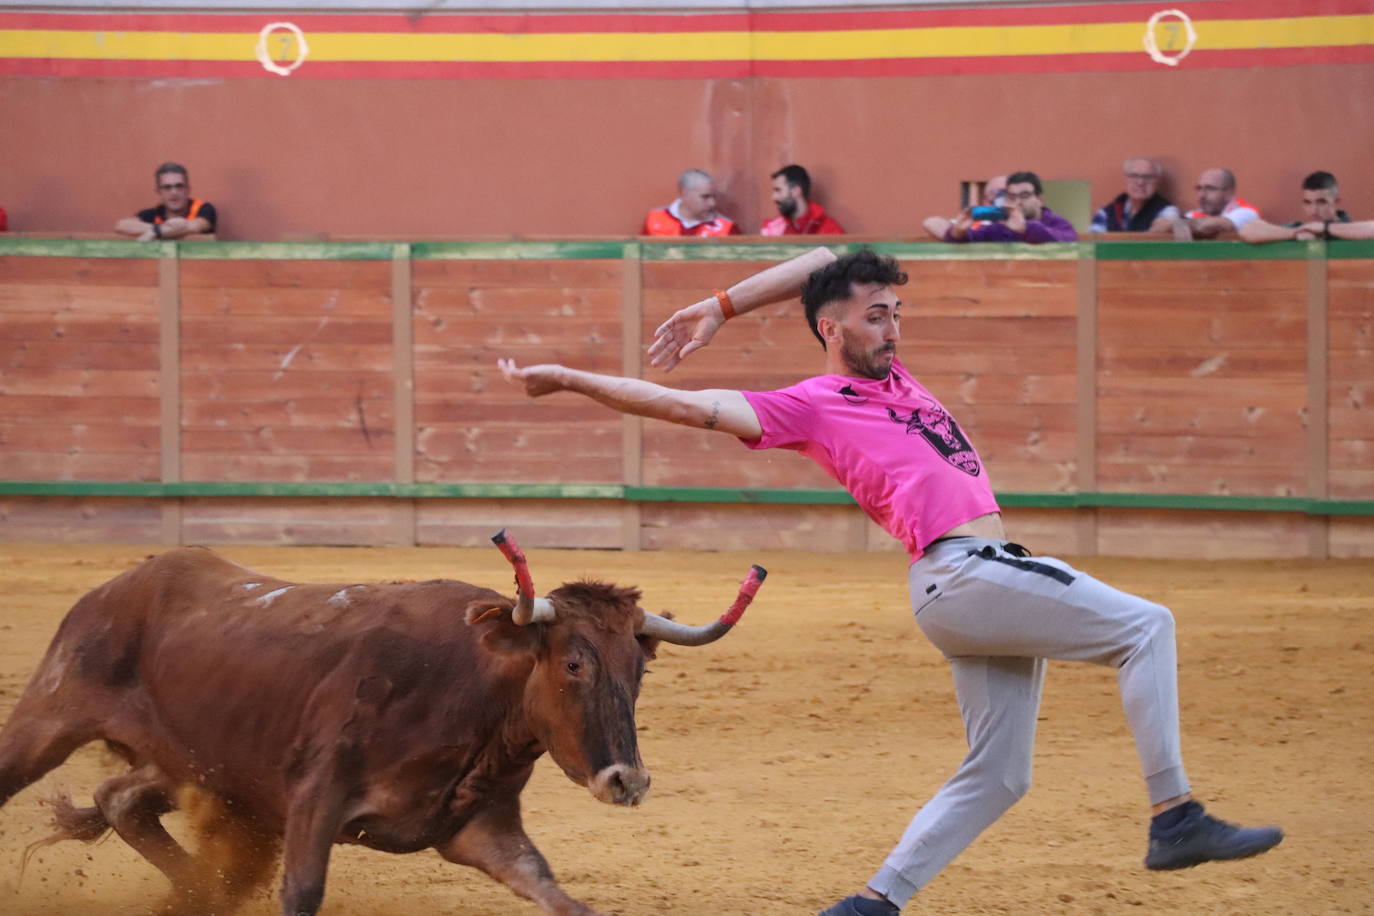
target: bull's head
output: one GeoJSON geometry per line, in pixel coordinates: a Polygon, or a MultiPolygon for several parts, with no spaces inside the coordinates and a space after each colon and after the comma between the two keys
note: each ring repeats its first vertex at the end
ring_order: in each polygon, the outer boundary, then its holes
{"type": "Polygon", "coordinates": [[[504,531],[492,538],[515,567],[518,596],[513,607],[476,603],[467,610],[469,624],[500,616],[501,624],[486,635],[493,648],[532,655],[535,663],[526,683],[523,701],[525,718],[534,735],[571,780],[586,787],[602,802],[636,806],[646,794],[651,780],[639,757],[634,714],[647,659],[652,659],[660,641],[689,646],[703,645],[720,638],[734,626],[767,574],[761,567],[753,566],[734,605],[716,622],[697,628],[642,610],[638,590],[589,581],[565,584],[545,597],[536,598],[524,554],[504,531]]]}

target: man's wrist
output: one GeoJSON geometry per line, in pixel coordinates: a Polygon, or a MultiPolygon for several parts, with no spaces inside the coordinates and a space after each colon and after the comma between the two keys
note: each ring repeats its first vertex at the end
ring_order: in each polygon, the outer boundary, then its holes
{"type": "Polygon", "coordinates": [[[721,289],[717,289],[713,294],[718,303],[721,310],[723,320],[728,321],[738,313],[728,291],[721,289]]]}
{"type": "Polygon", "coordinates": [[[155,238],[162,239],[162,230],[160,224],[154,223],[152,227],[152,230],[155,238]]]}

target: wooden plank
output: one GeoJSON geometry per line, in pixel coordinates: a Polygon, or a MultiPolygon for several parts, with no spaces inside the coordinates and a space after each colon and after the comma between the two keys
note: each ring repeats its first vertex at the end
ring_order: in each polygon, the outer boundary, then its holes
{"type": "Polygon", "coordinates": [[[139,286],[155,290],[158,283],[157,258],[62,258],[3,256],[0,260],[0,277],[6,278],[4,284],[38,284],[104,286],[139,286]]]}
{"type": "Polygon", "coordinates": [[[132,425],[157,425],[160,400],[156,397],[103,397],[96,395],[85,397],[71,397],[60,395],[7,395],[0,399],[0,415],[7,424],[69,424],[107,421],[112,417],[120,417],[132,425]]]}
{"type": "Polygon", "coordinates": [[[267,288],[211,287],[183,287],[181,291],[184,320],[220,319],[230,321],[267,317],[284,319],[293,318],[305,319],[328,315],[340,321],[350,318],[379,318],[388,314],[390,305],[389,290],[385,287],[300,288],[280,287],[267,288]]]}
{"type": "Polygon", "coordinates": [[[93,499],[64,497],[0,497],[0,541],[11,542],[31,541],[65,543],[156,543],[160,541],[161,519],[159,501],[116,498],[93,499]]]}
{"type": "Polygon", "coordinates": [[[293,288],[319,290],[335,290],[369,288],[377,290],[384,296],[390,285],[390,261],[298,260],[215,260],[186,260],[182,266],[182,293],[196,288],[223,289],[239,288],[254,291],[277,288],[293,288]]]}
{"type": "Polygon", "coordinates": [[[257,345],[232,342],[208,343],[185,343],[181,350],[187,373],[218,371],[217,367],[233,365],[241,369],[256,369],[282,375],[313,371],[339,372],[348,371],[390,374],[391,346],[339,344],[324,344],[315,342],[285,343],[274,345],[257,345]]]}
{"type": "Polygon", "coordinates": [[[835,552],[850,550],[850,517],[861,512],[857,507],[786,507],[762,505],[712,505],[649,503],[642,507],[642,534],[646,550],[771,550],[778,549],[835,552]]]}
{"type": "Polygon", "coordinates": [[[94,396],[128,398],[158,396],[158,373],[154,370],[25,369],[6,372],[0,379],[0,394],[7,396],[54,396],[79,397],[94,396]]]}
{"type": "MultiPolygon", "coordinates": [[[[391,327],[394,448],[393,452],[394,478],[397,482],[410,483],[415,481],[416,432],[415,427],[415,324],[410,245],[398,244],[393,248],[391,299],[391,327]]],[[[416,543],[416,509],[414,500],[404,500],[393,508],[391,543],[409,545],[416,543]]]]}
{"type": "Polygon", "coordinates": [[[151,342],[82,342],[53,339],[49,340],[18,340],[0,341],[0,363],[7,371],[28,369],[125,370],[156,369],[158,363],[158,345],[151,342]]]}
{"type": "Polygon", "coordinates": [[[1290,514],[1243,512],[1171,512],[1160,510],[1126,510],[1099,508],[1099,535],[1104,555],[1191,559],[1226,559],[1292,557],[1306,538],[1304,516],[1290,514]]]}
{"type": "Polygon", "coordinates": [[[389,447],[376,454],[311,455],[295,454],[250,454],[228,455],[211,452],[198,452],[187,450],[183,456],[183,474],[187,480],[212,480],[282,482],[309,481],[381,481],[389,479],[392,468],[389,447]]]}
{"type": "MultiPolygon", "coordinates": [[[[1098,438],[1099,432],[1097,420],[1099,355],[1097,265],[1095,259],[1083,257],[1078,261],[1076,281],[1076,360],[1077,402],[1075,438],[1075,486],[1081,492],[1091,492],[1097,489],[1098,438]]],[[[1097,555],[1098,547],[1096,512],[1092,508],[1075,514],[1075,553],[1087,556],[1097,555]]]]}
{"type": "Polygon", "coordinates": [[[1303,496],[1306,488],[1302,467],[1243,464],[1210,465],[1206,464],[1175,464],[1153,461],[1112,460],[1103,455],[1099,457],[1099,488],[1110,491],[1152,493],[1185,493],[1262,496],[1303,496]]]}
{"type": "Polygon", "coordinates": [[[77,453],[7,449],[0,452],[0,478],[22,480],[82,480],[149,481],[156,480],[159,473],[159,457],[155,450],[139,453],[94,451],[77,453]]]}
{"type": "MultiPolygon", "coordinates": [[[[1327,497],[1329,464],[1328,388],[1327,261],[1324,257],[1310,259],[1307,263],[1307,297],[1306,374],[1308,403],[1306,453],[1307,477],[1307,495],[1318,499],[1327,497]]],[[[1307,519],[1307,555],[1314,559],[1325,559],[1329,554],[1329,527],[1326,518],[1318,516],[1307,519]]]]}
{"type": "Polygon", "coordinates": [[[1337,517],[1330,519],[1328,547],[1332,558],[1356,558],[1367,559],[1374,558],[1374,519],[1337,517]]]}
{"type": "Polygon", "coordinates": [[[60,313],[33,313],[15,312],[7,315],[0,324],[0,341],[59,341],[71,344],[87,345],[105,343],[124,345],[156,344],[159,332],[157,323],[152,315],[130,316],[88,315],[68,312],[60,313]]]}
{"type": "Polygon", "coordinates": [[[1116,345],[1101,348],[1101,360],[1104,374],[1129,376],[1133,375],[1202,378],[1241,378],[1272,377],[1276,375],[1303,376],[1307,367],[1307,355],[1298,341],[1289,341],[1284,347],[1234,349],[1224,344],[1188,347],[1168,347],[1116,345]]]}
{"type": "Polygon", "coordinates": [[[1102,301],[1117,301],[1121,291],[1138,291],[1179,293],[1185,296],[1217,292],[1249,290],[1303,290],[1305,286],[1305,262],[1300,260],[1286,261],[1245,260],[1241,261],[1181,261],[1177,260],[1125,261],[1100,261],[1098,287],[1102,301]]]}
{"type": "Polygon", "coordinates": [[[1217,405],[1203,398],[1188,402],[1175,398],[1164,400],[1135,396],[1099,398],[1097,406],[1099,429],[1106,432],[1125,434],[1183,435],[1212,434],[1224,436],[1247,436],[1262,439],[1270,436],[1298,434],[1306,422],[1306,404],[1292,401],[1283,406],[1258,403],[1245,406],[1217,405]]]}
{"type": "Polygon", "coordinates": [[[139,316],[155,314],[157,287],[93,286],[19,285],[7,279],[0,287],[0,313],[25,315],[31,313],[57,316],[64,319],[72,315],[118,315],[139,316]]]}
{"type": "Polygon", "coordinates": [[[349,316],[342,319],[327,316],[255,316],[250,320],[219,318],[199,318],[183,320],[181,334],[188,345],[201,345],[232,341],[235,345],[256,346],[280,346],[284,342],[309,341],[313,344],[330,345],[364,345],[391,346],[394,330],[390,320],[382,317],[349,316]]]}
{"type": "MultiPolygon", "coordinates": [[[[622,356],[621,373],[626,378],[639,378],[643,377],[642,344],[642,304],[640,294],[642,283],[642,267],[639,244],[625,243],[621,297],[622,356]]],[[[640,485],[643,481],[643,418],[627,414],[622,417],[622,452],[621,456],[622,482],[628,485],[640,485]]],[[[635,551],[641,550],[641,511],[638,503],[626,503],[621,510],[622,532],[622,550],[635,551]]]]}
{"type": "MultiPolygon", "coordinates": [[[[419,500],[417,506],[417,538],[419,543],[490,548],[490,536],[502,527],[511,528],[524,548],[547,547],[590,549],[616,549],[622,546],[622,505],[616,501],[595,500],[579,501],[545,500],[419,500]]],[[[503,581],[508,587],[508,574],[503,581]]]]}

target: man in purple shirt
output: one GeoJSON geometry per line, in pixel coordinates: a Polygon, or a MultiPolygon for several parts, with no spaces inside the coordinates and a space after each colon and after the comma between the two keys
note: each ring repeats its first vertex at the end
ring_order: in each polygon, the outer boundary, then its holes
{"type": "Polygon", "coordinates": [[[1042,182],[1034,172],[1022,171],[1008,175],[1005,208],[1006,218],[1002,221],[975,222],[971,210],[965,209],[947,230],[944,237],[946,242],[959,243],[972,241],[985,242],[1008,242],[1023,241],[1029,243],[1076,241],[1079,236],[1070,222],[1044,205],[1042,182]]]}

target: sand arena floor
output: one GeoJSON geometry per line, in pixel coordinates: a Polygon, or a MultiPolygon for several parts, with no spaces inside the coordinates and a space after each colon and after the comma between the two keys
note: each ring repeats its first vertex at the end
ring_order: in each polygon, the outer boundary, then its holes
{"type": "MultiPolygon", "coordinates": [[[[762,562],[773,575],[738,629],[721,643],[698,649],[668,647],[652,665],[638,709],[643,754],[655,781],[648,802],[638,810],[602,806],[544,759],[524,796],[527,827],[569,892],[607,914],[697,916],[720,914],[812,914],[871,875],[914,811],[954,769],[965,749],[947,667],[912,622],[904,587],[904,558],[896,555],[616,553],[530,550],[534,581],[543,588],[586,574],[643,588],[649,609],[672,609],[689,622],[706,622],[725,608],[749,563],[762,562]]],[[[1033,791],[920,895],[910,912],[974,914],[1328,914],[1374,911],[1374,562],[1189,562],[1086,560],[1078,564],[1109,582],[1172,606],[1179,623],[1185,756],[1197,791],[1220,815],[1246,823],[1282,823],[1289,835],[1282,847],[1258,859],[1160,875],[1144,871],[1144,795],[1112,670],[1052,663],[1044,696],[1033,791]]],[[[151,912],[167,886],[159,874],[115,837],[93,847],[70,842],[40,850],[17,887],[20,851],[47,831],[40,797],[64,786],[84,805],[108,767],[102,752],[88,746],[0,811],[0,913],[27,916],[132,916],[151,912]]],[[[0,717],[8,715],[62,617],[77,597],[152,552],[131,546],[0,545],[0,717]]],[[[431,852],[402,857],[336,846],[323,913],[332,916],[535,914],[537,910],[475,871],[445,863],[431,852]]],[[[256,548],[226,548],[227,556],[265,572],[310,582],[453,577],[508,590],[509,570],[495,550],[256,548]]],[[[275,915],[275,883],[240,911],[251,916],[275,915]]]]}

